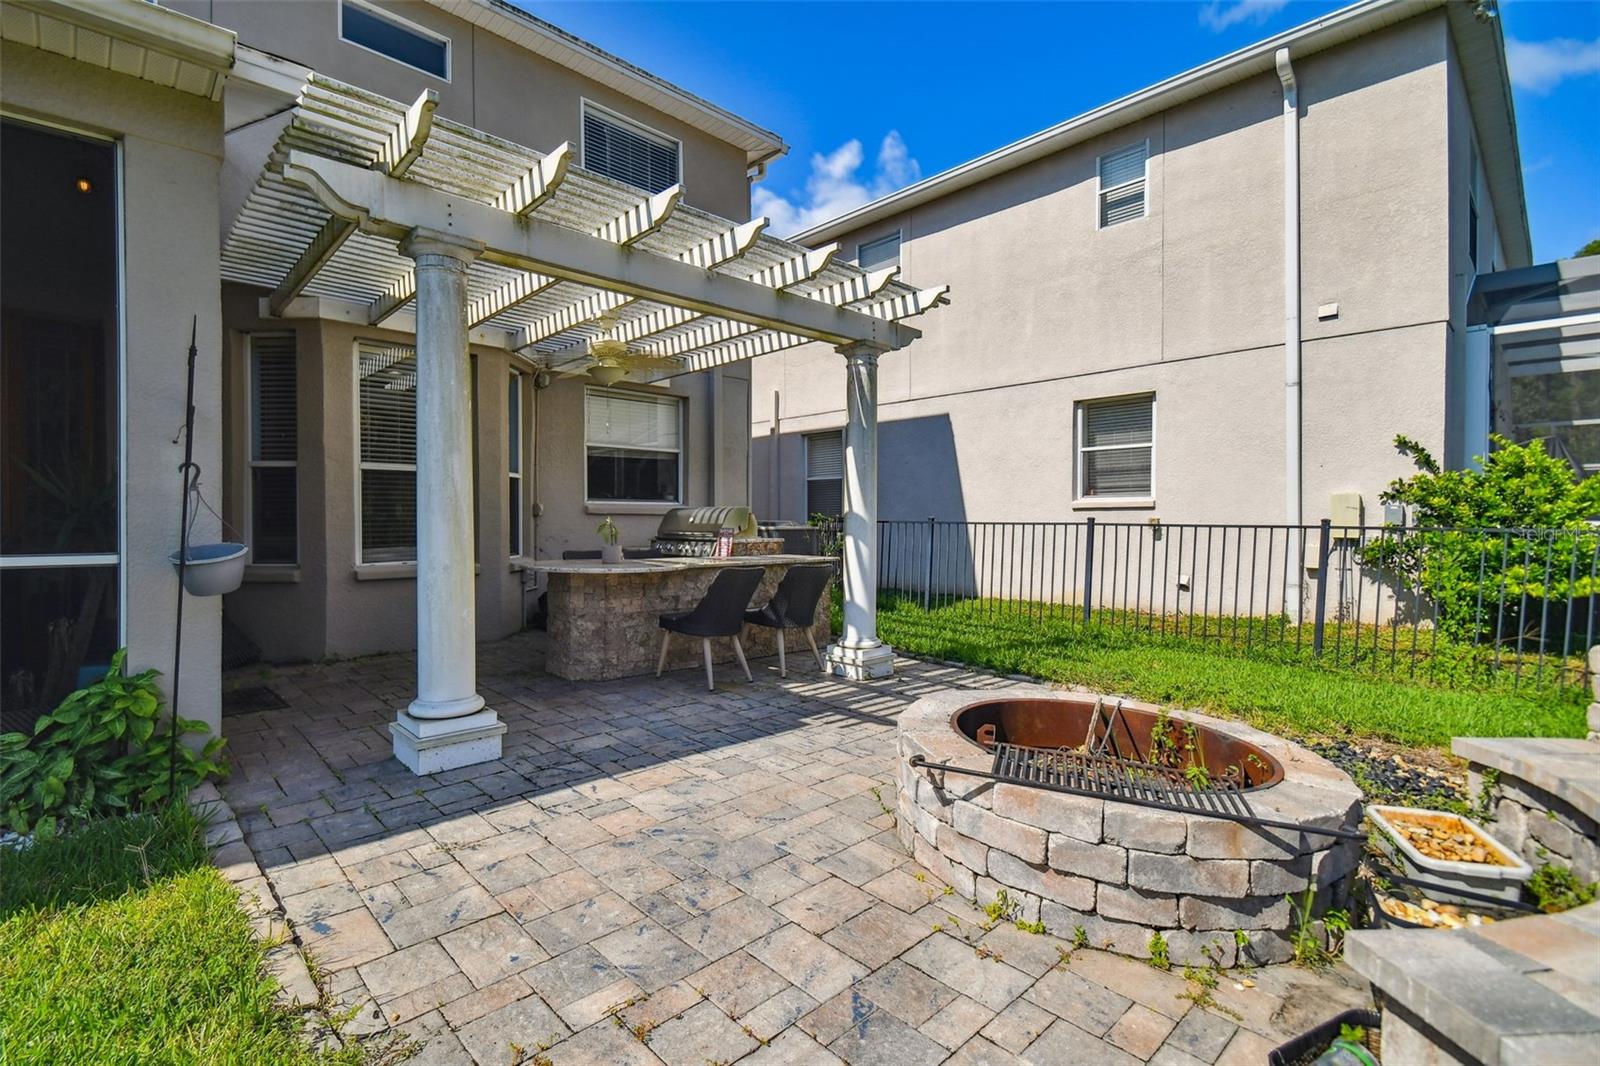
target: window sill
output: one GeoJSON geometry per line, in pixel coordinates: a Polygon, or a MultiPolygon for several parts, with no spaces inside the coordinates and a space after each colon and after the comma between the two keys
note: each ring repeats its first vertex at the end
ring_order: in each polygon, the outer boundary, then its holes
{"type": "Polygon", "coordinates": [[[661,515],[678,508],[683,505],[676,502],[590,501],[586,501],[585,510],[586,514],[639,515],[661,515]]]}
{"type": "MultiPolygon", "coordinates": [[[[419,565],[415,562],[395,562],[391,563],[357,564],[352,570],[356,581],[415,580],[419,565]]],[[[481,574],[481,565],[474,564],[474,575],[481,574]]]]}
{"type": "Polygon", "coordinates": [[[1156,503],[1154,498],[1091,497],[1075,499],[1072,504],[1073,510],[1128,509],[1155,509],[1156,503]]]}
{"type": "Polygon", "coordinates": [[[253,564],[246,566],[243,580],[247,583],[299,583],[301,579],[301,572],[298,564],[253,564]]]}

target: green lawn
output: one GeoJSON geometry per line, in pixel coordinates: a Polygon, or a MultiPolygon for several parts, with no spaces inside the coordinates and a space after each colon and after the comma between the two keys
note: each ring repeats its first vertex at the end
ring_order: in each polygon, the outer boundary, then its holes
{"type": "Polygon", "coordinates": [[[332,1053],[315,1053],[302,1036],[301,1015],[274,1005],[275,982],[262,971],[264,948],[253,936],[234,889],[210,864],[198,820],[182,807],[161,815],[105,820],[20,851],[0,847],[0,1031],[5,1063],[224,1064],[231,1066],[361,1063],[367,1050],[354,1043],[332,1053]]]}
{"type": "Polygon", "coordinates": [[[1461,690],[1347,667],[1325,667],[1269,649],[1248,650],[1226,644],[1077,622],[1039,612],[990,611],[962,602],[924,612],[919,603],[890,594],[879,599],[879,637],[909,654],[960,661],[1009,673],[1022,673],[1156,702],[1243,719],[1262,728],[1304,738],[1325,736],[1380,739],[1412,746],[1447,747],[1453,736],[1583,736],[1585,726],[1582,688],[1512,692],[1505,683],[1492,690],[1461,690]]]}

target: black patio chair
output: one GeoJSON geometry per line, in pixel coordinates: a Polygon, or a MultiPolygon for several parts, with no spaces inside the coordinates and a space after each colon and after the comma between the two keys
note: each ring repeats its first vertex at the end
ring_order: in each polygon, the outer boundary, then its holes
{"type": "Polygon", "coordinates": [[[759,608],[745,612],[744,621],[749,624],[775,629],[781,677],[787,678],[786,666],[785,629],[801,629],[821,669],[826,669],[811,630],[815,619],[816,608],[835,571],[831,564],[809,564],[791,567],[768,602],[759,608]]]}
{"type": "Polygon", "coordinates": [[[659,622],[663,635],[656,677],[660,676],[665,666],[671,632],[701,638],[708,689],[715,692],[710,640],[715,637],[731,637],[736,657],[748,681],[753,680],[738,637],[744,623],[744,614],[764,575],[763,567],[731,567],[720,571],[701,600],[693,609],[660,615],[659,622]]]}

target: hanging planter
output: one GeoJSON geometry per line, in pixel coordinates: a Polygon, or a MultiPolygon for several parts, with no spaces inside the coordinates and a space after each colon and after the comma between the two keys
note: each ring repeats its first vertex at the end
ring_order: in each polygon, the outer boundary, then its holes
{"type": "MultiPolygon", "coordinates": [[[[186,564],[181,570],[184,590],[194,596],[218,596],[234,591],[240,587],[248,557],[248,546],[240,543],[223,542],[189,546],[186,564]]],[[[172,552],[168,558],[176,570],[179,562],[179,552],[172,552]]]]}

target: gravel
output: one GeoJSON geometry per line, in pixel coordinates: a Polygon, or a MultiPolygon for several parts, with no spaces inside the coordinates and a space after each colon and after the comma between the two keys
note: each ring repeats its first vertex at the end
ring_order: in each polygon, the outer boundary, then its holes
{"type": "Polygon", "coordinates": [[[1409,760],[1402,754],[1373,747],[1365,748],[1345,740],[1330,740],[1310,743],[1312,749],[1352,776],[1368,801],[1407,806],[1454,809],[1470,804],[1465,774],[1446,771],[1409,760]]]}

